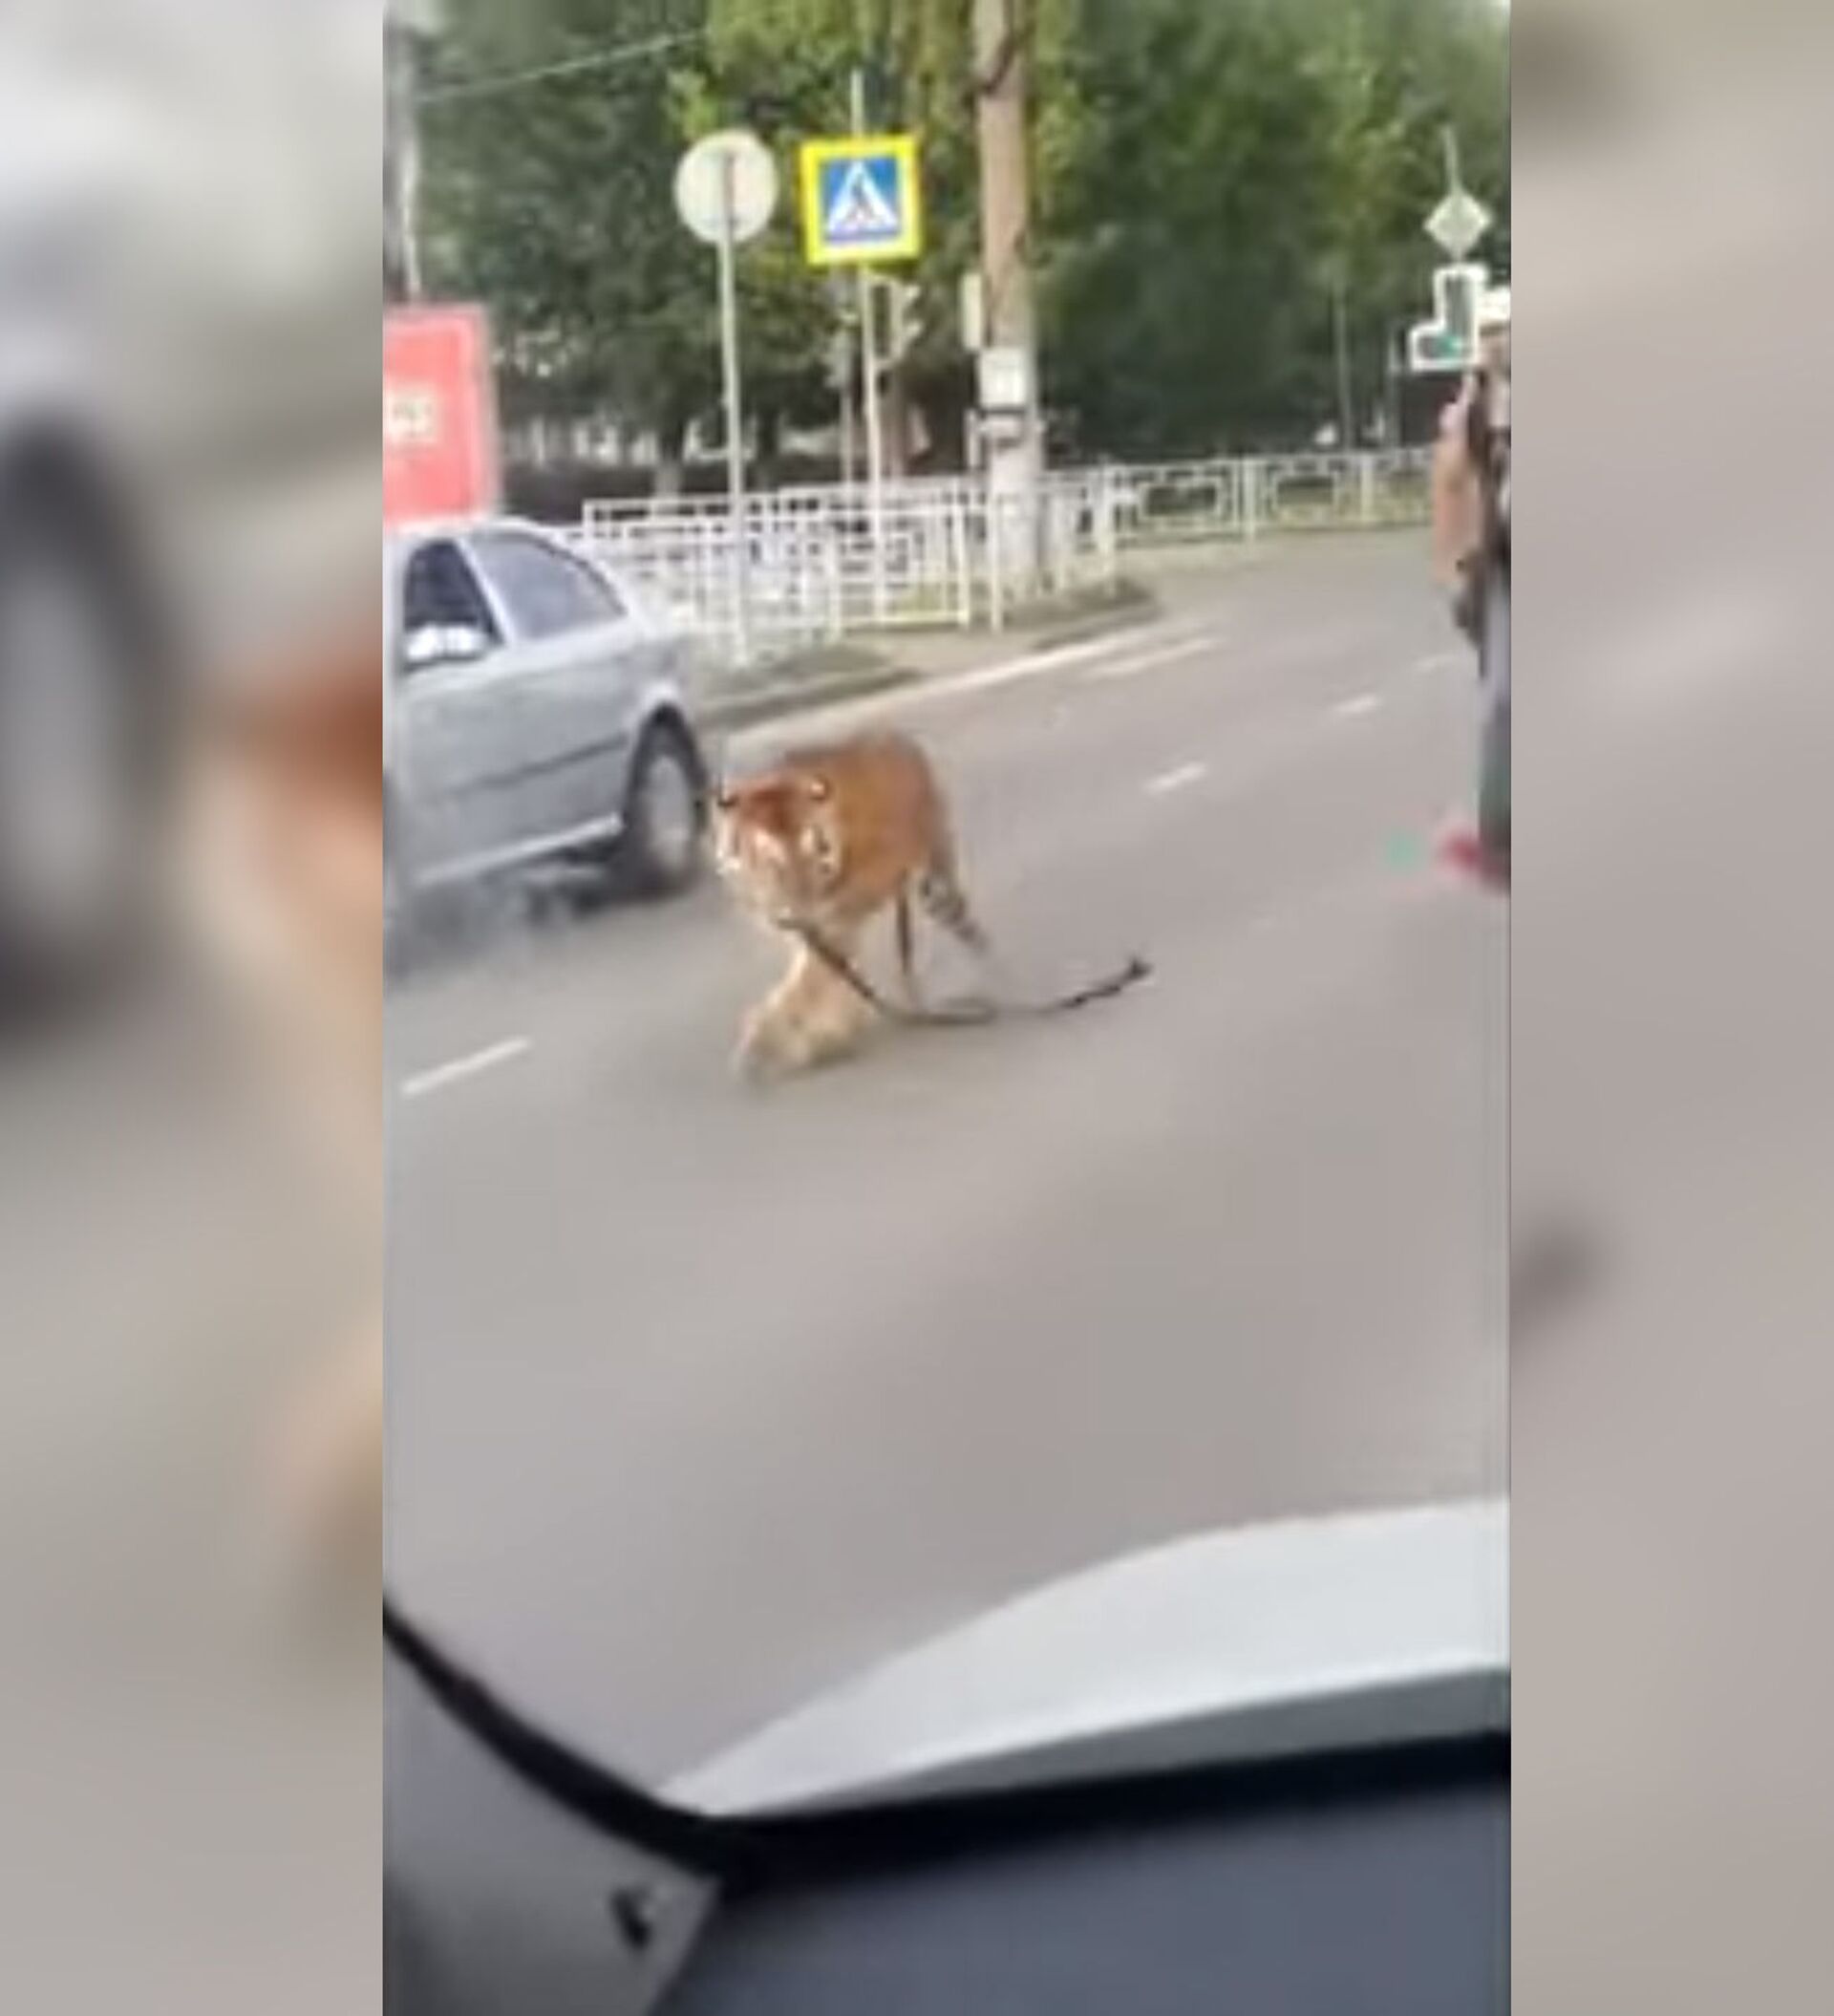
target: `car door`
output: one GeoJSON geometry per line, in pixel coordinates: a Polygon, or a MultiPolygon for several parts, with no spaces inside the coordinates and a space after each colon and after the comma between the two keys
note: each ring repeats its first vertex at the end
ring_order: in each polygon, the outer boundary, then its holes
{"type": "Polygon", "coordinates": [[[523,731],[532,815],[542,830],[558,839],[584,842],[614,831],[623,809],[625,785],[654,648],[649,634],[603,574],[557,543],[518,525],[474,530],[466,544],[515,643],[519,676],[527,711],[523,731]]]}
{"type": "Polygon", "coordinates": [[[442,881],[476,872],[512,855],[530,839],[531,816],[522,782],[529,761],[529,740],[516,649],[459,543],[449,536],[411,541],[402,550],[396,576],[395,662],[392,668],[398,720],[393,740],[392,768],[416,881],[442,881]]]}

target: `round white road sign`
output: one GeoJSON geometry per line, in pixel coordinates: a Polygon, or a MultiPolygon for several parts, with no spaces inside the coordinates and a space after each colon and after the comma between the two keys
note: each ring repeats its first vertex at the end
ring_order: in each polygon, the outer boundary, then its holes
{"type": "Polygon", "coordinates": [[[733,244],[746,243],[765,230],[775,211],[780,188],[773,155],[752,133],[738,130],[716,133],[697,142],[684,157],[676,173],[675,193],[677,208],[688,228],[706,243],[716,246],[730,233],[733,244]]]}

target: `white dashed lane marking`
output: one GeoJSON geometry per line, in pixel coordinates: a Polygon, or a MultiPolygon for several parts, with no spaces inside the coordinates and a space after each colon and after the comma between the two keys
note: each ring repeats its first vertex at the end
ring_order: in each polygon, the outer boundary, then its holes
{"type": "Polygon", "coordinates": [[[1193,762],[1173,769],[1157,776],[1147,782],[1145,788],[1149,795],[1159,796],[1169,795],[1201,783],[1208,774],[1208,766],[1200,762],[1193,762]]]}
{"type": "Polygon", "coordinates": [[[533,1047],[525,1038],[511,1039],[402,1081],[400,1091],[404,1100],[419,1100],[452,1087],[523,1058],[533,1047]]]}
{"type": "Polygon", "coordinates": [[[1338,702],[1332,710],[1333,718],[1344,720],[1365,718],[1378,711],[1382,703],[1381,697],[1374,693],[1364,693],[1338,702]]]}

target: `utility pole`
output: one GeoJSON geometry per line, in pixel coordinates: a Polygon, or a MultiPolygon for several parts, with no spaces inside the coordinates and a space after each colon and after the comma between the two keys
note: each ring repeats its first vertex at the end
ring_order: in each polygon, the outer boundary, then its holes
{"type": "Polygon", "coordinates": [[[436,26],[437,11],[409,0],[389,0],[384,16],[384,299],[400,303],[416,301],[421,293],[416,218],[419,166],[416,93],[420,38],[436,26]]]}
{"type": "Polygon", "coordinates": [[[974,0],[974,61],[981,180],[982,262],[988,347],[1023,356],[1026,398],[1020,411],[988,418],[987,461],[992,490],[1028,499],[1027,522],[1034,518],[1044,461],[1038,380],[1035,304],[1030,260],[1029,101],[1031,81],[1030,0],[974,0]]]}

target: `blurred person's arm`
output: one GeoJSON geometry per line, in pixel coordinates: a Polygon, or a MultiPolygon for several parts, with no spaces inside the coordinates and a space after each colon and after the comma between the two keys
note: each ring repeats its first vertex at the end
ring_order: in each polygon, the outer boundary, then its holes
{"type": "Polygon", "coordinates": [[[1433,454],[1430,481],[1434,568],[1438,580],[1452,593],[1455,621],[1475,643],[1479,626],[1480,560],[1483,544],[1484,505],[1482,478],[1471,451],[1472,418],[1475,400],[1481,396],[1481,379],[1472,375],[1443,413],[1433,454]]]}
{"type": "Polygon", "coordinates": [[[1431,463],[1431,499],[1434,564],[1437,577],[1448,588],[1458,587],[1482,541],[1482,500],[1479,474],[1470,453],[1470,418],[1479,382],[1471,377],[1442,414],[1431,463]]]}
{"type": "MultiPolygon", "coordinates": [[[[215,969],[231,985],[296,1114],[320,1135],[329,1188],[360,1216],[369,1201],[380,1221],[380,1139],[376,1129],[383,911],[382,669],[378,645],[365,638],[317,654],[301,669],[281,668],[226,699],[205,720],[196,777],[201,794],[227,811],[203,825],[190,894],[215,969]]],[[[384,1355],[379,1286],[360,1325],[331,1340],[282,1402],[268,1479],[286,1550],[349,1577],[379,1562],[382,1507],[384,1355]]]]}
{"type": "Polygon", "coordinates": [[[284,1540],[294,1553],[353,1582],[379,1573],[382,1529],[385,1442],[385,1358],[380,1312],[342,1350],[319,1365],[284,1412],[274,1464],[276,1510],[284,1540]]]}

